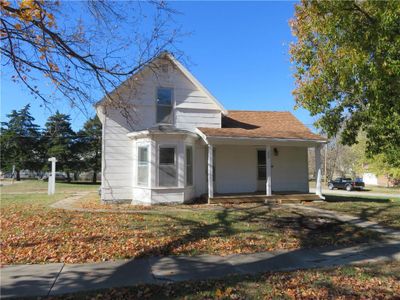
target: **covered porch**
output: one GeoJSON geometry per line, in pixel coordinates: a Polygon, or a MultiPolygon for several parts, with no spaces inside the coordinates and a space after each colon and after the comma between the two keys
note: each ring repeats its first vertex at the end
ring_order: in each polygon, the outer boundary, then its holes
{"type": "Polygon", "coordinates": [[[228,116],[223,116],[221,128],[197,128],[197,132],[207,146],[207,180],[208,202],[219,201],[228,201],[229,197],[238,201],[248,200],[259,201],[271,200],[281,201],[291,199],[298,199],[311,200],[323,198],[321,188],[321,149],[326,142],[325,138],[313,133],[289,112],[265,112],[243,111],[230,111],[228,116]],[[316,193],[309,195],[308,160],[308,148],[315,148],[315,178],[317,178],[316,193]]]}
{"type": "Polygon", "coordinates": [[[208,203],[266,203],[305,202],[324,199],[321,192],[321,150],[323,143],[306,141],[259,139],[213,139],[207,138],[207,177],[208,203]],[[308,162],[308,148],[313,148],[315,152],[315,157],[317,188],[314,194],[309,193],[308,162]]]}

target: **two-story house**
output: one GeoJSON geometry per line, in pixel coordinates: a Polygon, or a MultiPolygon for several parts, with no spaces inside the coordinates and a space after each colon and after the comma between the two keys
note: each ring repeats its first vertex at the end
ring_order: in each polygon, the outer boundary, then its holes
{"type": "Polygon", "coordinates": [[[205,194],[211,199],[216,195],[264,192],[267,197],[277,193],[308,193],[308,169],[307,148],[316,147],[316,167],[320,171],[320,148],[326,142],[323,138],[313,133],[289,112],[261,111],[228,111],[217,100],[188,70],[169,53],[163,53],[111,93],[112,100],[105,98],[95,106],[103,127],[101,200],[106,201],[129,201],[134,204],[183,203],[205,194]],[[117,97],[121,107],[107,105],[107,101],[114,101],[117,97]]]}

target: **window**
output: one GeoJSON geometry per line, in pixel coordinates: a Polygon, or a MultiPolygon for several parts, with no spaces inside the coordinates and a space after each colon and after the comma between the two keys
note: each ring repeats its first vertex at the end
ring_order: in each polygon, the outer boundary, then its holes
{"type": "Polygon", "coordinates": [[[147,186],[148,184],[149,170],[148,150],[148,146],[139,146],[138,149],[138,169],[137,184],[140,186],[147,186]]]}
{"type": "Polygon", "coordinates": [[[187,146],[186,149],[186,185],[189,186],[193,185],[193,150],[192,146],[187,146]]]}
{"type": "Polygon", "coordinates": [[[258,180],[266,180],[266,151],[264,150],[258,150],[257,153],[257,158],[258,180]]]}
{"type": "Polygon", "coordinates": [[[172,106],[173,108],[172,91],[174,91],[170,88],[158,88],[157,91],[157,123],[172,124],[173,120],[173,113],[172,106]]]}
{"type": "Polygon", "coordinates": [[[159,186],[164,187],[177,186],[177,177],[175,149],[174,147],[160,147],[159,150],[159,186]]]}

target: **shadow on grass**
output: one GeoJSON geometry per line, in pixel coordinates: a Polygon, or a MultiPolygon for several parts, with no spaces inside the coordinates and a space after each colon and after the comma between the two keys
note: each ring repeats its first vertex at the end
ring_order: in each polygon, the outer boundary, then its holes
{"type": "Polygon", "coordinates": [[[371,198],[352,196],[329,195],[325,195],[325,201],[328,202],[357,202],[376,203],[389,203],[391,202],[390,197],[386,198],[371,198]]]}
{"type": "Polygon", "coordinates": [[[61,182],[64,183],[68,184],[81,185],[95,185],[100,186],[101,184],[101,182],[98,182],[94,183],[90,181],[73,181],[69,182],[61,182]]]}

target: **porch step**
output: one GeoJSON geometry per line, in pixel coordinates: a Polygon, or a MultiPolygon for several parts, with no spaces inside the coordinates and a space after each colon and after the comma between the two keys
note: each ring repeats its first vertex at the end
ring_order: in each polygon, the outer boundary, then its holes
{"type": "Polygon", "coordinates": [[[243,197],[245,196],[236,197],[232,196],[228,197],[224,196],[225,197],[215,197],[210,200],[210,204],[234,204],[253,203],[264,203],[266,199],[266,197],[257,197],[253,196],[243,197]]]}
{"type": "Polygon", "coordinates": [[[255,203],[266,203],[271,204],[278,203],[276,204],[293,203],[298,203],[315,201],[321,199],[317,195],[313,194],[284,194],[280,195],[279,194],[270,196],[262,195],[236,195],[218,196],[211,199],[210,202],[212,204],[232,204],[255,203]]]}

